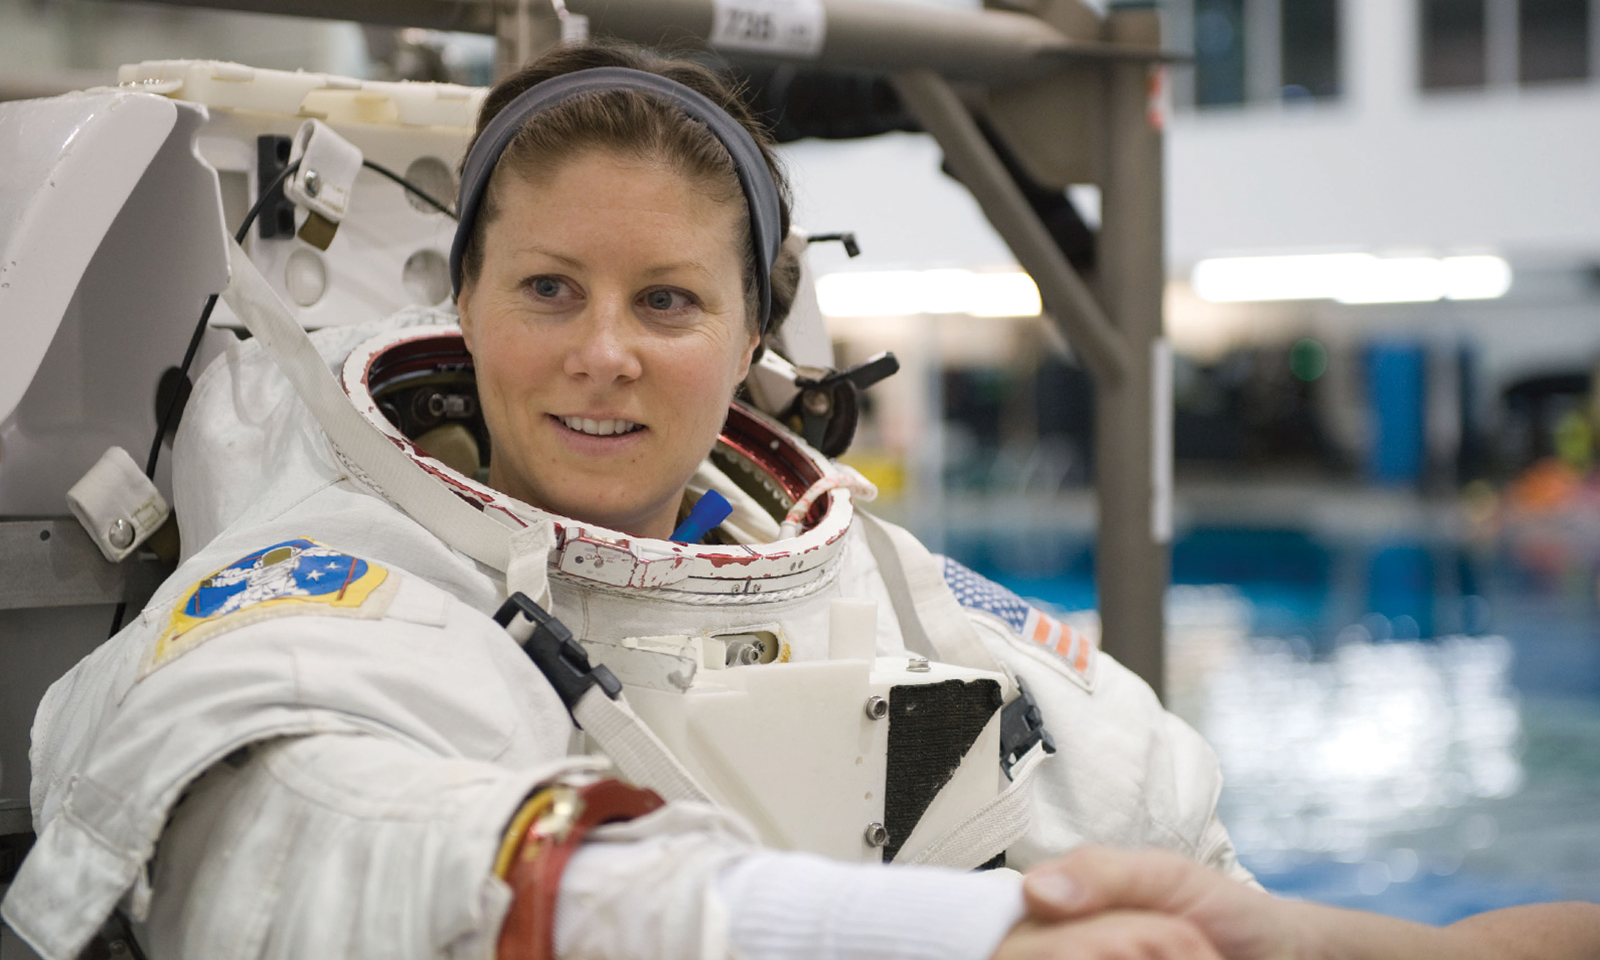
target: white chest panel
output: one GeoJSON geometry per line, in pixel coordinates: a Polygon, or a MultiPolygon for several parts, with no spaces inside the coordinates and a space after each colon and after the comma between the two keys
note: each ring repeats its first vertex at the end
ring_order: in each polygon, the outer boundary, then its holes
{"type": "Polygon", "coordinates": [[[592,660],[607,665],[623,682],[629,705],[716,800],[746,816],[771,847],[810,852],[846,861],[907,860],[1000,793],[1000,700],[1004,678],[999,674],[908,657],[874,657],[872,604],[835,600],[831,659],[784,663],[766,637],[641,637],[614,643],[585,642],[592,660]],[[866,606],[867,616],[849,616],[866,606]]]}

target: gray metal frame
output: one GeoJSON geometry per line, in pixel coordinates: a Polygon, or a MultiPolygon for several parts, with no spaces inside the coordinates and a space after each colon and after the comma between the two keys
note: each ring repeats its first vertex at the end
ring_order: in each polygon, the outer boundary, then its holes
{"type": "Polygon", "coordinates": [[[56,607],[127,603],[136,613],[174,567],[138,553],[119,564],[108,563],[75,517],[0,521],[0,556],[6,560],[4,577],[0,577],[0,611],[56,607]]]}

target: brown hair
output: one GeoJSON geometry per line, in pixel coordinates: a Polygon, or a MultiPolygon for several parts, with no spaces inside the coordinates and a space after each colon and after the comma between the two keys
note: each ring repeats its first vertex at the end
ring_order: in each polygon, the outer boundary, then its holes
{"type": "MultiPolygon", "coordinates": [[[[632,89],[613,89],[574,97],[529,117],[506,147],[486,190],[463,255],[463,276],[475,281],[482,268],[485,228],[498,216],[497,187],[501,168],[529,177],[553,169],[580,152],[600,148],[670,164],[722,202],[745,202],[733,160],[721,142],[702,124],[665,99],[632,89]]],[[[480,108],[473,143],[503,108],[528,88],[553,77],[595,67],[625,67],[667,77],[702,94],[734,118],[755,139],[778,191],[782,235],[789,234],[790,187],[773,151],[771,135],[743,103],[742,91],[719,73],[691,61],[663,57],[635,45],[603,40],[553,49],[493,87],[480,108]]],[[[787,244],[772,267],[769,334],[777,330],[793,304],[800,277],[799,260],[787,244]]],[[[759,325],[758,265],[748,216],[741,218],[742,234],[736,241],[743,251],[746,321],[753,332],[759,325]]]]}

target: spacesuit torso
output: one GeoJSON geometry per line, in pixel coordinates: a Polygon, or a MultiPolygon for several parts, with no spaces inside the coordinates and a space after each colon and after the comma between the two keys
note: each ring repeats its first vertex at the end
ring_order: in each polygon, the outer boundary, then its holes
{"type": "MultiPolygon", "coordinates": [[[[294,955],[296,941],[269,938],[264,921],[285,886],[311,887],[301,913],[371,917],[374,902],[428,904],[426,929],[414,934],[432,950],[473,953],[492,942],[505,891],[485,870],[508,814],[533,785],[564,768],[593,763],[551,687],[490,615],[505,598],[507,577],[461,554],[384,499],[375,482],[338,455],[258,341],[235,344],[197,382],[176,443],[173,490],[187,555],[137,620],[51,688],[34,727],[34,809],[40,840],[5,904],[6,919],[65,957],[121,898],[156,943],[187,953],[245,928],[255,948],[236,952],[294,955]],[[295,796],[319,796],[354,824],[328,830],[319,857],[368,863],[370,877],[352,894],[348,877],[248,841],[205,819],[207,798],[226,794],[251,750],[270,756],[278,779],[311,778],[295,796]],[[450,761],[449,786],[418,787],[414,818],[359,800],[364,789],[401,769],[384,763],[386,749],[450,761]],[[334,732],[375,744],[354,786],[344,761],[292,755],[297,735],[334,732]],[[200,919],[172,908],[197,883],[225,890],[241,904],[224,919],[200,919]],[[200,838],[238,845],[227,867],[200,877],[161,866],[196,854],[200,838]],[[461,864],[454,870],[375,869],[371,864],[419,857],[461,864]],[[183,830],[162,833],[185,790],[183,830]]],[[[871,601],[876,615],[855,628],[853,690],[900,690],[894,670],[919,671],[923,645],[950,662],[928,666],[950,684],[991,683],[1000,694],[972,729],[998,725],[999,701],[1029,691],[1057,748],[1030,781],[1026,824],[1004,850],[1006,864],[1021,869],[1082,843],[1165,847],[1247,878],[1213,810],[1221,780],[1212,752],[1194,731],[1162,709],[1149,687],[1065,625],[953,561],[930,555],[905,532],[859,514],[843,489],[818,500],[800,537],[778,543],[688,546],[628,539],[558,518],[547,583],[554,614],[628,685],[627,695],[719,801],[741,813],[768,845],[814,848],[846,859],[911,858],[904,829],[835,846],[806,840],[805,811],[828,806],[805,797],[782,745],[811,735],[799,720],[742,746],[735,742],[761,718],[761,689],[742,678],[839,661],[838,601],[871,601]],[[716,767],[769,756],[781,786],[716,767]],[[716,714],[743,693],[754,700],[743,713],[716,714]]],[[[388,421],[370,384],[376,370],[445,335],[453,314],[417,308],[374,327],[325,329],[312,339],[359,407],[441,483],[509,525],[539,514],[429,457],[388,421]]],[[[744,538],[761,525],[762,490],[782,503],[831,466],[772,420],[748,412],[733,455],[711,464],[691,484],[745,494],[731,519],[744,538]]],[[[258,812],[278,831],[322,829],[317,818],[286,801],[258,812]]],[[[959,759],[984,771],[967,779],[1001,793],[1007,777],[993,754],[959,759]]],[[[860,806],[826,816],[891,816],[871,790],[860,806]]],[[[404,935],[348,955],[407,954],[404,935]]],[[[941,814],[952,823],[982,805],[978,796],[941,814]]],[[[847,710],[863,730],[877,730],[856,701],[847,710]]],[[[336,922],[306,915],[305,938],[336,922]]],[[[835,779],[812,774],[820,797],[835,779]]]]}

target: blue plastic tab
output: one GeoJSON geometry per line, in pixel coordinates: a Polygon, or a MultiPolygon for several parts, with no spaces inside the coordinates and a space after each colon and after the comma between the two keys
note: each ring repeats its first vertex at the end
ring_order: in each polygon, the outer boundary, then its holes
{"type": "Polygon", "coordinates": [[[697,543],[712,529],[723,522],[732,512],[732,506],[725,498],[714,490],[708,490],[693,506],[688,515],[670,537],[672,541],[686,543],[697,543]]]}

